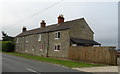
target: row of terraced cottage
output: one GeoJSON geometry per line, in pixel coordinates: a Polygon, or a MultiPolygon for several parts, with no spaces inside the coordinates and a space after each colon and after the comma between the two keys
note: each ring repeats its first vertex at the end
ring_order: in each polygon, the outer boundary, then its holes
{"type": "Polygon", "coordinates": [[[93,38],[94,33],[91,29],[87,23],[84,18],[77,19],[73,20],[67,21],[64,22],[65,17],[64,19],[63,15],[59,15],[58,18],[58,23],[51,25],[46,26],[46,24],[44,20],[42,20],[41,24],[40,22],[40,27],[35,29],[29,30],[28,31],[26,27],[23,27],[22,29],[22,33],[18,34],[15,39],[16,39],[16,52],[30,54],[41,56],[53,57],[64,58],[68,58],[69,48],[71,46],[88,46],[101,45],[101,44],[93,40],[94,36],[93,38]]]}

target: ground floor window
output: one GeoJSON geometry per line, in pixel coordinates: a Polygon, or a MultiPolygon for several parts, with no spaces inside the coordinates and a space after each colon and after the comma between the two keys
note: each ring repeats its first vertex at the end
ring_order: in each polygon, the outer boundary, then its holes
{"type": "Polygon", "coordinates": [[[34,52],[34,45],[32,45],[32,49],[34,52]]]}
{"type": "Polygon", "coordinates": [[[54,51],[59,51],[60,49],[60,45],[54,45],[54,51]]]}
{"type": "Polygon", "coordinates": [[[44,46],[42,45],[40,45],[40,50],[43,50],[44,46]]]}

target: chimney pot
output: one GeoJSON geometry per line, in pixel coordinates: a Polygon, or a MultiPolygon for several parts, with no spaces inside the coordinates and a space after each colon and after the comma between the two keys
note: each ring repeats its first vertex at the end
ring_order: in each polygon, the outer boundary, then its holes
{"type": "Polygon", "coordinates": [[[24,26],[23,25],[22,32],[24,32],[28,29],[24,26]]]}
{"type": "Polygon", "coordinates": [[[61,23],[65,22],[64,21],[64,17],[61,13],[58,17],[58,24],[61,23]]]}
{"type": "Polygon", "coordinates": [[[39,24],[41,24],[41,28],[44,28],[46,25],[45,21],[43,19],[42,22],[39,24]]]}

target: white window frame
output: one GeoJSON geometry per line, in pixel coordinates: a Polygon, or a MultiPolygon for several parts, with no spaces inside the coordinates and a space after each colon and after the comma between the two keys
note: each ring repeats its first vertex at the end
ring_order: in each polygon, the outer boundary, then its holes
{"type": "Polygon", "coordinates": [[[55,46],[54,44],[54,51],[60,51],[60,44],[56,44],[55,46]],[[58,48],[59,45],[59,50],[58,48]]]}
{"type": "Polygon", "coordinates": [[[32,48],[32,51],[34,51],[34,48],[32,48]]]}
{"type": "Polygon", "coordinates": [[[35,34],[31,35],[34,37],[35,37],[35,34]]]}
{"type": "Polygon", "coordinates": [[[25,37],[21,37],[22,39],[21,44],[23,44],[24,38],[25,37]]]}
{"type": "Polygon", "coordinates": [[[16,43],[18,43],[18,39],[17,37],[16,43]]]}
{"type": "Polygon", "coordinates": [[[27,45],[28,43],[28,37],[27,35],[25,40],[27,41],[25,41],[27,45]]]}
{"type": "Polygon", "coordinates": [[[39,34],[38,41],[41,41],[41,34],[39,34]]]}
{"type": "Polygon", "coordinates": [[[43,50],[44,49],[44,45],[40,45],[40,50],[43,50]]]}
{"type": "Polygon", "coordinates": [[[34,51],[34,45],[32,45],[32,51],[34,51]]]}
{"type": "Polygon", "coordinates": [[[61,37],[61,32],[59,32],[55,32],[55,39],[60,39],[61,37]],[[59,33],[60,33],[60,37],[59,34],[59,33]]]}
{"type": "Polygon", "coordinates": [[[25,52],[28,52],[26,49],[25,52]]]}

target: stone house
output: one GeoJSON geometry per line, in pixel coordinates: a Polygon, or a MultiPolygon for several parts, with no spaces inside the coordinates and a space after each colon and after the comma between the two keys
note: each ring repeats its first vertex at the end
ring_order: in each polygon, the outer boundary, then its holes
{"type": "Polygon", "coordinates": [[[22,33],[20,33],[20,34],[16,36],[15,41],[16,39],[16,52],[22,53],[31,54],[39,56],[55,57],[58,58],[68,58],[69,48],[71,46],[86,46],[101,45],[98,42],[94,41],[93,36],[94,33],[88,25],[84,18],[77,19],[69,21],[64,22],[64,18],[63,15],[59,15],[58,18],[58,23],[56,24],[51,25],[47,26],[46,25],[45,21],[43,19],[41,23],[40,22],[41,27],[36,29],[31,30],[27,30],[27,28],[25,27],[22,28],[22,33]]]}

